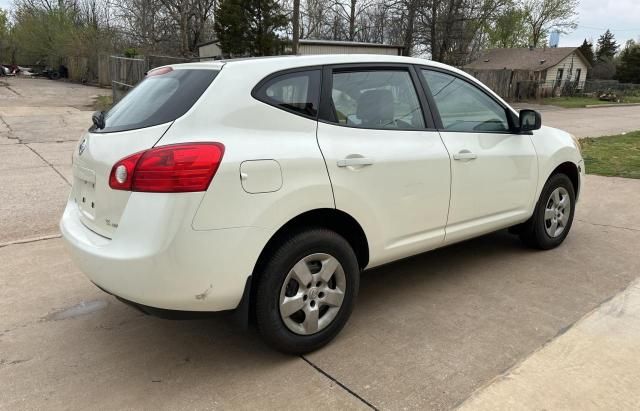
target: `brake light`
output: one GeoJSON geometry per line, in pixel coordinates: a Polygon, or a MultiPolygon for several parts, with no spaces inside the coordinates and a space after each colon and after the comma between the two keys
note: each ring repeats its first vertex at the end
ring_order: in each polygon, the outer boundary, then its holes
{"type": "Polygon", "coordinates": [[[172,67],[160,67],[162,68],[158,68],[150,70],[146,75],[148,77],[161,75],[166,74],[172,71],[173,71],[172,67]]]}
{"type": "Polygon", "coordinates": [[[119,161],[112,168],[109,180],[109,184],[112,189],[142,192],[154,192],[169,193],[206,191],[218,168],[224,153],[224,145],[217,143],[190,143],[188,144],[178,144],[158,147],[134,154],[119,161]]]}

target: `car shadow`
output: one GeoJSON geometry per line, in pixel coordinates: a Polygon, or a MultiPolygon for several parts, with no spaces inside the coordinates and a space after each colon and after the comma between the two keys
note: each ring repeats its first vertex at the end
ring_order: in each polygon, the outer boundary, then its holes
{"type": "MultiPolygon", "coordinates": [[[[536,252],[523,247],[516,237],[502,231],[425,253],[368,270],[362,273],[358,299],[352,322],[358,323],[361,317],[368,317],[378,315],[382,312],[409,310],[420,310],[420,305],[429,302],[414,298],[429,294],[435,286],[442,293],[443,284],[449,287],[462,282],[471,274],[480,270],[504,256],[518,254],[530,254],[536,252]]],[[[136,309],[125,305],[114,299],[111,308],[120,319],[114,329],[133,321],[162,340],[166,351],[170,352],[172,347],[181,350],[186,346],[199,350],[206,346],[208,350],[215,350],[225,345],[227,351],[231,345],[236,350],[255,353],[250,355],[265,355],[272,358],[283,358],[280,354],[274,353],[262,343],[255,325],[251,323],[244,327],[233,312],[212,313],[210,317],[202,319],[187,319],[179,320],[158,318],[139,313],[136,309]]],[[[117,331],[109,334],[109,338],[119,338],[117,331]]],[[[223,361],[231,357],[222,356],[223,361]]],[[[141,342],[138,346],[147,346],[141,342]]]]}

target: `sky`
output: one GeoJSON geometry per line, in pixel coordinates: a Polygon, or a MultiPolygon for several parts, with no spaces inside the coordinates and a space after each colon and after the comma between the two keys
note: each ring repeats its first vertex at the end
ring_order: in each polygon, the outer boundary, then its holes
{"type": "MultiPolygon", "coordinates": [[[[578,10],[578,28],[571,33],[561,35],[559,46],[579,46],[585,38],[592,39],[595,43],[600,35],[608,28],[613,32],[618,43],[623,46],[628,39],[640,40],[640,0],[581,0],[578,10]]],[[[12,0],[0,0],[0,8],[9,8],[12,0]]]]}
{"type": "Polygon", "coordinates": [[[602,33],[608,28],[612,31],[618,44],[623,46],[628,39],[633,39],[637,41],[640,39],[640,0],[581,0],[578,10],[578,28],[570,34],[561,35],[559,46],[577,46],[581,45],[584,39],[593,39],[594,44],[602,33]]]}

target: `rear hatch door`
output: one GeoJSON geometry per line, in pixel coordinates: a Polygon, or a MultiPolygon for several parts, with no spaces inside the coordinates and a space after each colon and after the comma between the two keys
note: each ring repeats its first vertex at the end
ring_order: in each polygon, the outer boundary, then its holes
{"type": "Polygon", "coordinates": [[[73,155],[73,187],[70,199],[78,205],[79,216],[84,225],[93,231],[108,238],[112,238],[117,229],[122,214],[132,192],[110,189],[109,178],[113,165],[123,158],[135,153],[152,148],[160,139],[176,119],[186,114],[212,82],[218,73],[220,66],[213,65],[209,68],[202,68],[202,64],[192,68],[182,66],[161,68],[150,72],[147,77],[104,115],[104,127],[99,128],[94,125],[81,139],[73,155]]]}

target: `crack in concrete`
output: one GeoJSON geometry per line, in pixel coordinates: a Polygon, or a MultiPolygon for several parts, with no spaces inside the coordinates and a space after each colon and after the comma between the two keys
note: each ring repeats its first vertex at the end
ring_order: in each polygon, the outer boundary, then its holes
{"type": "Polygon", "coordinates": [[[9,90],[18,96],[22,97],[20,96],[23,96],[18,92],[9,86],[7,85],[4,87],[9,90]]]}
{"type": "Polygon", "coordinates": [[[0,120],[5,126],[10,133],[12,132],[12,128],[11,127],[1,115],[0,116],[0,120]]]}
{"type": "Polygon", "coordinates": [[[8,131],[7,135],[7,139],[13,140],[17,140],[19,144],[20,143],[20,139],[16,136],[15,136],[12,128],[6,120],[1,116],[0,117],[0,122],[5,125],[5,126],[8,131]]]}
{"type": "Polygon", "coordinates": [[[60,171],[55,168],[55,166],[48,161],[33,148],[28,144],[22,144],[30,150],[49,166],[55,172],[63,179],[68,186],[72,185],[60,171]]]}
{"type": "Polygon", "coordinates": [[[312,362],[303,355],[299,357],[317,371],[330,380],[335,383],[366,406],[373,410],[378,411],[378,408],[373,405],[367,401],[344,384],[323,370],[318,366],[312,362]]]}
{"type": "Polygon", "coordinates": [[[42,241],[60,238],[62,237],[61,234],[51,234],[53,235],[48,235],[32,238],[23,239],[17,240],[13,240],[8,242],[0,243],[0,248],[7,247],[7,246],[25,244],[42,241]]]}
{"type": "Polygon", "coordinates": [[[0,367],[5,366],[17,365],[18,364],[30,361],[30,359],[22,359],[14,360],[0,359],[0,367]]]}
{"type": "Polygon", "coordinates": [[[640,232],[640,229],[612,225],[606,224],[602,224],[590,222],[585,220],[579,219],[576,218],[575,221],[577,221],[596,226],[613,228],[627,230],[636,232],[640,232]]]}

